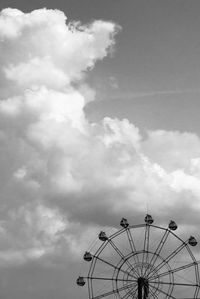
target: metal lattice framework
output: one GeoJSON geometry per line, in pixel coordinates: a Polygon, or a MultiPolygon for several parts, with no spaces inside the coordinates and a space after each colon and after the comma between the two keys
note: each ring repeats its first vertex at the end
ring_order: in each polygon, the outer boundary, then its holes
{"type": "Polygon", "coordinates": [[[104,232],[100,232],[99,239],[103,242],[94,253],[86,252],[83,259],[91,263],[87,277],[81,276],[77,279],[77,285],[84,286],[87,281],[89,299],[98,299],[106,297],[111,298],[125,299],[132,298],[145,299],[149,298],[170,299],[185,299],[198,298],[200,287],[199,267],[191,248],[197,245],[196,240],[192,235],[185,241],[173,232],[177,229],[176,223],[172,220],[167,228],[153,225],[153,218],[149,214],[145,218],[145,223],[137,225],[129,225],[126,219],[122,217],[121,224],[122,228],[108,237],[104,232]]]}

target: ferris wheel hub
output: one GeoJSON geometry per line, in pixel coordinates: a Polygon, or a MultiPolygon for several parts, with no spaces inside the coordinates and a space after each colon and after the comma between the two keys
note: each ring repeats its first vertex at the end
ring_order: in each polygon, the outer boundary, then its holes
{"type": "Polygon", "coordinates": [[[146,277],[142,277],[142,276],[138,278],[138,283],[143,284],[143,285],[148,283],[148,279],[146,277]]]}

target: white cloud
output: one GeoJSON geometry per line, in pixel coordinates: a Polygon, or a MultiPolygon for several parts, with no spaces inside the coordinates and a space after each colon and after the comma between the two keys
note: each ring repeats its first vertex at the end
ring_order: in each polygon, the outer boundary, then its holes
{"type": "Polygon", "coordinates": [[[45,84],[43,85],[56,88],[60,88],[66,85],[70,81],[66,75],[61,69],[57,69],[53,64],[50,57],[45,57],[37,58],[39,57],[34,57],[27,62],[16,65],[10,65],[4,70],[6,78],[10,80],[15,81],[17,85],[24,87],[45,84]]]}
{"type": "Polygon", "coordinates": [[[18,87],[29,88],[32,86],[44,85],[51,88],[63,88],[68,84],[76,79],[80,79],[85,71],[92,68],[97,60],[104,58],[114,43],[113,36],[117,27],[112,22],[96,21],[88,25],[83,25],[74,22],[66,26],[66,17],[61,11],[55,10],[40,9],[27,14],[25,14],[17,10],[9,9],[4,9],[1,14],[0,25],[0,39],[2,43],[1,63],[4,74],[7,79],[13,81],[18,87]]]}
{"type": "MultiPolygon", "coordinates": [[[[95,137],[92,137],[92,128],[85,117],[83,109],[86,103],[94,99],[94,91],[82,81],[85,72],[93,67],[96,61],[105,57],[112,48],[114,41],[114,35],[118,28],[113,22],[95,21],[87,25],[83,25],[78,22],[72,22],[67,25],[65,15],[61,11],[55,10],[40,9],[26,14],[16,9],[3,9],[0,16],[1,64],[0,79],[2,84],[0,105],[2,158],[0,162],[2,169],[7,169],[1,173],[2,203],[5,207],[4,224],[9,240],[4,241],[7,245],[7,252],[1,252],[0,259],[5,260],[7,256],[23,261],[32,257],[38,257],[48,253],[50,249],[56,251],[57,244],[62,238],[61,234],[57,234],[57,230],[64,228],[67,222],[66,218],[60,219],[67,211],[59,211],[60,205],[54,200],[54,207],[50,207],[49,197],[54,196],[60,192],[65,194],[81,192],[86,184],[83,171],[79,169],[79,163],[83,163],[86,173],[90,151],[95,143],[95,137]],[[20,242],[11,242],[15,234],[20,242]],[[71,84],[76,82],[76,90],[71,84]],[[87,161],[81,162],[85,155],[87,161]]],[[[65,242],[70,246],[74,237],[68,233],[65,242]]],[[[88,171],[86,181],[90,176],[88,171]]]]}

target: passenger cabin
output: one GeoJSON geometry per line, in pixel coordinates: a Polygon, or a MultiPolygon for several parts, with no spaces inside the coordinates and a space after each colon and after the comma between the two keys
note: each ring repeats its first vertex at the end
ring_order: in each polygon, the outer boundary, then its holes
{"type": "Polygon", "coordinates": [[[147,214],[145,217],[145,223],[150,224],[152,224],[154,220],[153,219],[151,215],[147,214]]]}
{"type": "Polygon", "coordinates": [[[194,238],[196,237],[190,236],[188,243],[192,246],[196,246],[197,244],[197,240],[194,238]]]}
{"type": "Polygon", "coordinates": [[[86,251],[83,257],[84,260],[87,261],[91,261],[92,260],[92,256],[91,253],[86,251]]]}
{"type": "Polygon", "coordinates": [[[178,226],[176,225],[178,224],[174,223],[176,222],[171,220],[168,227],[169,227],[169,229],[174,231],[175,230],[176,230],[178,226]]]}
{"type": "Polygon", "coordinates": [[[107,237],[105,232],[101,231],[99,234],[99,239],[102,241],[107,241],[108,239],[108,237],[107,237]]]}
{"type": "Polygon", "coordinates": [[[78,284],[76,285],[83,286],[85,285],[85,281],[83,277],[79,276],[77,279],[76,283],[78,284]]]}
{"type": "Polygon", "coordinates": [[[128,219],[122,218],[121,222],[120,220],[120,224],[123,228],[127,228],[129,225],[128,221],[126,220],[128,219]]]}

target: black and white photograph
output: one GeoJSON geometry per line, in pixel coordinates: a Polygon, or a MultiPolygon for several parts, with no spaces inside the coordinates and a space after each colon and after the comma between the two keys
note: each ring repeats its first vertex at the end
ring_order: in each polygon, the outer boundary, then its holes
{"type": "Polygon", "coordinates": [[[200,0],[0,0],[0,299],[200,299],[200,0]]]}

